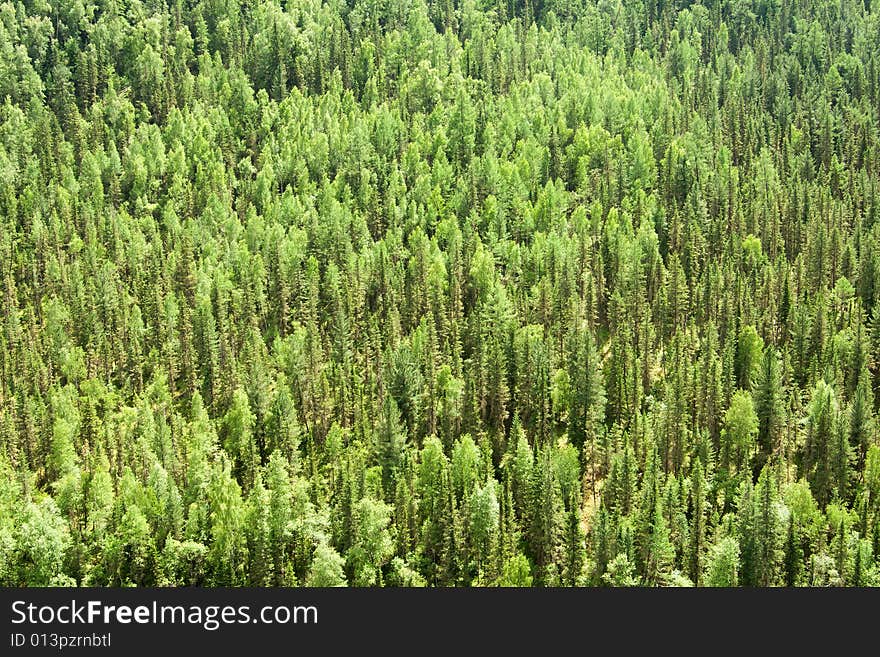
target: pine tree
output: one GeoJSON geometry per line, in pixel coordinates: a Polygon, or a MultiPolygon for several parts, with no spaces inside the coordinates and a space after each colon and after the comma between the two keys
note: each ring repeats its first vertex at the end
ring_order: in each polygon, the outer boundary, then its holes
{"type": "Polygon", "coordinates": [[[399,411],[396,403],[392,397],[387,395],[383,404],[380,420],[374,439],[374,457],[377,464],[381,467],[382,475],[383,489],[388,496],[393,495],[398,472],[403,463],[406,436],[405,431],[401,424],[399,411]]]}
{"type": "Polygon", "coordinates": [[[762,471],[755,489],[755,518],[753,522],[755,543],[754,584],[758,586],[766,587],[775,585],[777,576],[777,567],[779,555],[778,542],[778,527],[775,484],[772,473],[769,467],[765,467],[762,471]]]}
{"type": "Polygon", "coordinates": [[[784,422],[783,395],[779,357],[777,352],[768,346],[764,353],[754,397],[755,401],[755,409],[758,419],[758,432],[757,436],[759,452],[759,457],[754,464],[758,472],[771,456],[780,452],[781,446],[781,434],[784,422]]]}
{"type": "Polygon", "coordinates": [[[697,458],[692,466],[690,500],[691,521],[689,536],[688,559],[687,567],[689,576],[696,586],[702,585],[706,532],[707,499],[706,494],[706,481],[701,460],[697,458]]]}
{"type": "Polygon", "coordinates": [[[873,397],[868,377],[862,375],[855,390],[854,396],[849,409],[849,433],[848,437],[849,445],[855,456],[855,466],[857,471],[861,471],[864,465],[873,425],[873,397]]]}
{"type": "Polygon", "coordinates": [[[535,566],[535,584],[540,585],[548,585],[556,581],[553,569],[559,530],[559,510],[557,485],[553,470],[551,448],[545,447],[539,454],[531,479],[529,503],[529,522],[526,534],[529,555],[535,566]]]}
{"type": "Polygon", "coordinates": [[[802,459],[802,471],[806,476],[820,505],[825,505],[830,501],[832,490],[832,450],[835,443],[834,436],[838,421],[838,410],[837,399],[833,389],[824,380],[820,380],[815,386],[809,408],[807,419],[807,434],[802,459]]]}
{"type": "Polygon", "coordinates": [[[803,565],[803,558],[798,531],[794,514],[790,514],[787,526],[787,532],[784,547],[784,582],[786,586],[796,586],[800,581],[803,565]]]}
{"type": "Polygon", "coordinates": [[[574,331],[573,335],[569,371],[569,388],[571,397],[568,401],[568,432],[569,438],[575,446],[582,450],[585,444],[592,444],[597,438],[597,433],[605,415],[605,393],[598,356],[593,337],[589,329],[584,328],[574,331]]]}

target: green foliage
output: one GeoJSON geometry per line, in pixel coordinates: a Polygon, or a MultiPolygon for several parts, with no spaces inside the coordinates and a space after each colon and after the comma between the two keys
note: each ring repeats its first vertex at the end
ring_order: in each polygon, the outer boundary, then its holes
{"type": "Polygon", "coordinates": [[[345,586],[347,582],[343,570],[344,560],[331,546],[321,543],[316,549],[309,574],[306,580],[306,585],[316,587],[334,587],[345,586]]]}
{"type": "Polygon", "coordinates": [[[704,577],[706,586],[715,587],[734,587],[738,585],[739,551],[739,545],[733,537],[726,537],[711,547],[707,567],[707,571],[704,577]]]}
{"type": "MultiPolygon", "coordinates": [[[[754,453],[759,426],[759,419],[755,409],[751,394],[744,391],[737,391],[731,400],[730,406],[724,416],[724,426],[721,439],[722,444],[720,459],[722,465],[735,471],[741,471],[747,467],[754,453]]],[[[752,477],[749,471],[747,476],[752,477]]]]}
{"type": "Polygon", "coordinates": [[[509,587],[532,587],[533,579],[529,562],[527,558],[522,554],[518,554],[505,561],[499,583],[500,586],[509,587]]]}
{"type": "Polygon", "coordinates": [[[748,325],[743,328],[738,337],[736,360],[736,376],[739,387],[750,392],[754,384],[759,370],[763,347],[763,343],[754,326],[748,325]]]}
{"type": "Polygon", "coordinates": [[[66,550],[70,547],[71,539],[67,526],[51,498],[45,498],[39,503],[29,502],[20,513],[20,522],[13,538],[15,546],[11,563],[18,565],[17,572],[8,574],[20,585],[39,586],[48,586],[55,577],[61,574],[66,550]]]}
{"type": "Polygon", "coordinates": [[[347,561],[352,583],[357,586],[374,586],[382,583],[381,576],[382,567],[389,561],[393,554],[393,540],[389,530],[391,507],[383,502],[365,496],[353,509],[353,538],[347,561]]]}
{"type": "Polygon", "coordinates": [[[0,585],[195,586],[876,585],[880,574],[880,204],[880,49],[876,5],[808,0],[794,6],[664,3],[414,3],[194,3],[179,6],[93,8],[75,3],[4,3],[0,13],[0,585]]]}

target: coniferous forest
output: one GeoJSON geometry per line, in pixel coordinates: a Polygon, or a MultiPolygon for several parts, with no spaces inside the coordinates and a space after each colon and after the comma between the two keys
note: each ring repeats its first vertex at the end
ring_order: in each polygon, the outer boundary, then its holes
{"type": "Polygon", "coordinates": [[[880,109],[880,2],[876,0],[75,0],[3,0],[0,9],[0,580],[3,586],[880,586],[880,109]]]}

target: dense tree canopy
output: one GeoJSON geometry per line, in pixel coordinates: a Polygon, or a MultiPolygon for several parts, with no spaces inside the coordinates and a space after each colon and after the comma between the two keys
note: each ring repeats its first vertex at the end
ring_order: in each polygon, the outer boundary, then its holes
{"type": "Polygon", "coordinates": [[[509,586],[552,585],[880,585],[880,190],[880,3],[864,0],[645,2],[638,0],[365,1],[27,0],[0,4],[0,585],[509,586]]]}

